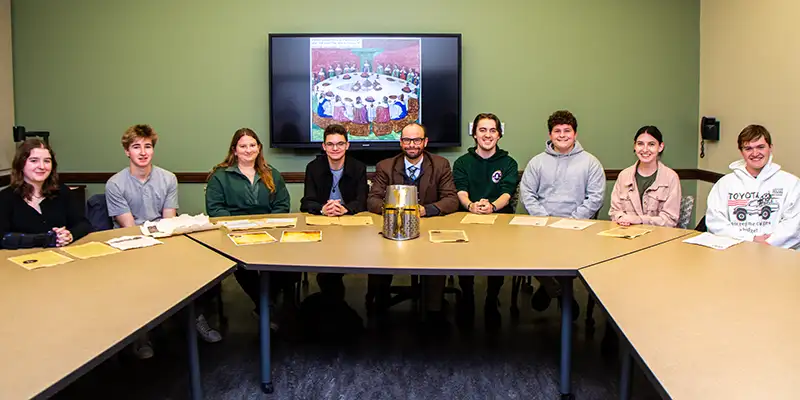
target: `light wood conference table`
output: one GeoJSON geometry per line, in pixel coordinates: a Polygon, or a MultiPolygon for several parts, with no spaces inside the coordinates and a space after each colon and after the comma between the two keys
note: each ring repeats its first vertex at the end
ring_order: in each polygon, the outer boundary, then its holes
{"type": "MultiPolygon", "coordinates": [[[[800,326],[800,253],[750,242],[741,243],[726,250],[718,250],[674,241],[647,250],[581,270],[580,275],[613,320],[635,356],[649,372],[649,377],[665,398],[680,399],[798,399],[796,380],[800,373],[800,342],[796,339],[800,326]]],[[[630,387],[630,362],[623,370],[621,387],[630,387]]]]}
{"type": "MultiPolygon", "coordinates": [[[[543,275],[559,277],[562,289],[562,341],[560,390],[563,396],[570,397],[570,372],[572,321],[572,282],[579,269],[628,254],[687,235],[692,231],[654,227],[652,232],[633,240],[598,236],[598,232],[617,226],[612,222],[600,221],[581,231],[544,227],[508,225],[514,215],[500,214],[493,225],[460,224],[465,212],[440,217],[422,218],[419,238],[406,241],[393,241],[381,237],[382,219],[380,215],[365,213],[359,215],[372,215],[374,226],[306,226],[304,214],[283,214],[229,217],[223,219],[230,220],[275,217],[297,217],[297,227],[289,230],[321,230],[323,241],[315,243],[276,243],[242,246],[235,245],[223,230],[192,233],[189,237],[242,264],[245,268],[262,271],[303,271],[372,274],[467,275],[543,275]],[[428,229],[458,229],[466,231],[469,243],[432,244],[428,238],[428,229]]],[[[261,273],[261,315],[262,391],[269,393],[273,390],[270,367],[268,295],[268,273],[261,273]]],[[[283,229],[268,229],[278,241],[283,229]]],[[[561,218],[550,218],[550,224],[561,218]]]]}
{"type": "MultiPolygon", "coordinates": [[[[193,397],[200,397],[199,370],[192,303],[195,297],[223,279],[236,266],[233,262],[183,236],[161,239],[165,244],[82,260],[78,259],[65,264],[29,271],[7,260],[14,256],[55,249],[0,250],[0,336],[0,359],[4,360],[0,369],[0,399],[22,399],[49,397],[133,341],[138,335],[152,328],[185,306],[190,314],[188,328],[193,397]]],[[[137,234],[138,227],[92,233],[75,244],[109,240],[115,237],[137,234]]]]}

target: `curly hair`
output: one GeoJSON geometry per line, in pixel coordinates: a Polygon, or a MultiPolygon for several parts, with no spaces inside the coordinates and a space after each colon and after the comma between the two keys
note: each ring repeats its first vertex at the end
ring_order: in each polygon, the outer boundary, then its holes
{"type": "Polygon", "coordinates": [[[566,110],[560,110],[555,112],[549,117],[547,122],[548,128],[548,132],[552,132],[553,128],[558,125],[566,124],[571,126],[573,130],[577,132],[578,125],[577,120],[574,115],[570,112],[566,110]]]}

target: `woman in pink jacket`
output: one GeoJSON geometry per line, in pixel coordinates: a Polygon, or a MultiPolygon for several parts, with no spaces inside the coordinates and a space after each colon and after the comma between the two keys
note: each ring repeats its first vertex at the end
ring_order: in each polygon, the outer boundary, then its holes
{"type": "Polygon", "coordinates": [[[679,219],[681,199],[681,188],[679,178],[675,171],[669,168],[660,162],[660,154],[665,150],[662,135],[656,126],[644,126],[638,130],[634,138],[634,152],[639,160],[632,166],[627,168],[620,173],[613,189],[609,214],[612,220],[623,226],[641,224],[676,227],[679,219]]]}

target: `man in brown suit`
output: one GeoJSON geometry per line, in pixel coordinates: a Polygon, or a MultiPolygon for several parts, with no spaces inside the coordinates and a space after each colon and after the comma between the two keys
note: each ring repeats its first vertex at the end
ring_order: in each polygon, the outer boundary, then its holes
{"type": "MultiPolygon", "coordinates": [[[[449,161],[443,157],[424,151],[428,141],[423,126],[413,123],[403,128],[400,141],[403,154],[378,162],[367,201],[367,207],[370,212],[381,214],[386,189],[389,185],[398,184],[417,185],[421,217],[429,217],[448,214],[457,211],[459,203],[449,161]]],[[[445,276],[426,276],[421,280],[427,299],[426,309],[428,322],[435,325],[444,323],[445,319],[441,310],[445,276]]],[[[393,275],[369,275],[369,290],[375,294],[376,308],[380,316],[387,309],[390,298],[389,288],[393,279],[393,275]]]]}

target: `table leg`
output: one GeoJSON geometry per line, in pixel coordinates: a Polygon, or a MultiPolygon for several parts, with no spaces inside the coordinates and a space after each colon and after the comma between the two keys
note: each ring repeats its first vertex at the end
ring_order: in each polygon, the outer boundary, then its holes
{"type": "Polygon", "coordinates": [[[572,317],[573,285],[573,277],[558,277],[561,284],[561,307],[562,311],[561,326],[561,353],[560,376],[560,391],[562,400],[570,400],[575,398],[571,393],[571,361],[572,317]]]}
{"type": "Polygon", "coordinates": [[[189,356],[190,368],[191,398],[194,400],[199,400],[203,398],[200,376],[199,357],[196,326],[195,306],[193,301],[186,306],[187,322],[187,337],[189,356]]]}
{"type": "Polygon", "coordinates": [[[626,348],[623,353],[621,363],[621,371],[620,394],[619,398],[622,400],[626,400],[630,399],[632,392],[633,357],[630,353],[629,349],[626,348]]]}
{"type": "Polygon", "coordinates": [[[274,390],[271,378],[270,333],[269,291],[269,272],[265,271],[260,271],[260,285],[261,289],[259,302],[260,318],[260,339],[261,361],[261,388],[263,392],[269,394],[273,392],[274,390]]]}

